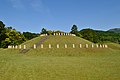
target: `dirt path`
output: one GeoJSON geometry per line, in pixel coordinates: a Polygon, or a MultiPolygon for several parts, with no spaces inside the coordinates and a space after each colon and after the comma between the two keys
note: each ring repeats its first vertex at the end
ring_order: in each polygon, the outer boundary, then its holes
{"type": "MultiPolygon", "coordinates": [[[[37,48],[39,46],[49,38],[49,36],[47,36],[42,39],[37,43],[35,43],[37,48]]],[[[21,53],[25,54],[26,53],[35,47],[33,46],[27,49],[24,49],[20,50],[20,54],[21,53]]]]}

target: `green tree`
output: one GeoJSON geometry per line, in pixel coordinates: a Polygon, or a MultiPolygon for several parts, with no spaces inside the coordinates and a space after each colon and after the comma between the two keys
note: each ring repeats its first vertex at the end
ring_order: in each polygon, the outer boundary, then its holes
{"type": "Polygon", "coordinates": [[[69,33],[76,34],[78,33],[78,29],[76,25],[73,25],[71,29],[71,32],[69,33]]]}
{"type": "Polygon", "coordinates": [[[6,37],[5,34],[5,25],[1,20],[0,23],[0,47],[2,47],[2,44],[1,46],[3,39],[4,41],[6,37]]]}
{"type": "Polygon", "coordinates": [[[9,44],[10,45],[18,45],[24,42],[25,40],[26,42],[26,40],[23,34],[22,34],[14,29],[11,28],[13,27],[5,27],[5,25],[1,20],[0,22],[0,48],[7,48],[9,44]]]}
{"type": "Polygon", "coordinates": [[[6,29],[6,33],[5,33],[7,37],[6,37],[4,41],[2,41],[2,47],[6,48],[8,45],[18,45],[24,42],[25,41],[27,40],[25,39],[24,35],[19,32],[18,32],[15,30],[6,29]]]}
{"type": "Polygon", "coordinates": [[[27,40],[30,40],[31,39],[39,36],[39,34],[28,32],[23,32],[23,34],[27,40]]]}
{"type": "Polygon", "coordinates": [[[5,28],[5,24],[1,21],[0,22],[0,32],[5,28]]]}
{"type": "Polygon", "coordinates": [[[82,38],[86,39],[95,43],[99,42],[99,41],[98,37],[95,31],[91,29],[84,29],[80,31],[80,33],[82,36],[82,38]]]}
{"type": "Polygon", "coordinates": [[[41,33],[42,34],[47,34],[47,30],[44,28],[42,28],[41,33]]]}
{"type": "Polygon", "coordinates": [[[104,42],[108,41],[113,42],[120,44],[120,33],[118,33],[110,31],[101,31],[95,30],[95,32],[96,32],[100,42],[104,42]]]}
{"type": "Polygon", "coordinates": [[[9,30],[12,30],[12,27],[11,26],[6,28],[9,30]]]}

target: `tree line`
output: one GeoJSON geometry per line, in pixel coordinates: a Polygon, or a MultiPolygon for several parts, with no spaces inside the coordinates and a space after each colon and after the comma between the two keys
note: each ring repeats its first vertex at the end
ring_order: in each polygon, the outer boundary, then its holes
{"type": "Polygon", "coordinates": [[[96,43],[101,43],[108,42],[112,42],[120,44],[120,33],[118,33],[111,31],[106,31],[94,30],[89,28],[80,30],[80,31],[77,30],[77,26],[75,25],[73,25],[71,31],[71,33],[77,34],[75,35],[78,36],[90,41],[96,43]]]}
{"type": "Polygon", "coordinates": [[[4,23],[1,21],[0,22],[0,48],[7,48],[9,44],[10,45],[18,45],[26,41],[27,40],[29,40],[33,38],[38,36],[38,34],[29,32],[24,32],[22,33],[18,31],[17,30],[12,28],[13,27],[6,27],[4,23]]]}
{"type": "MultiPolygon", "coordinates": [[[[112,42],[120,44],[120,33],[118,33],[111,31],[102,31],[90,29],[90,28],[79,30],[78,29],[77,25],[73,25],[71,29],[70,33],[75,34],[77,36],[85,39],[95,43],[99,43],[112,42]]],[[[48,31],[44,28],[41,30],[41,34],[44,34],[53,35],[54,32],[57,33],[62,32],[60,31],[55,31],[48,30],[48,31]]]]}

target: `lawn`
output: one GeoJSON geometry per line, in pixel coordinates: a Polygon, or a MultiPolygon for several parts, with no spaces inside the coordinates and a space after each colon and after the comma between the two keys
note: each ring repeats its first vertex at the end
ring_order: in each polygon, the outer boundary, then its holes
{"type": "MultiPolygon", "coordinates": [[[[32,49],[26,53],[24,54],[19,52],[21,51],[17,49],[0,49],[0,80],[120,80],[120,45],[118,44],[111,43],[107,43],[109,47],[107,48],[87,48],[89,49],[84,48],[80,48],[77,46],[73,49],[71,45],[73,43],[77,45],[78,44],[94,44],[90,42],[81,38],[68,36],[50,36],[48,40],[47,40],[42,44],[46,45],[45,48],[41,49],[40,47],[37,47],[37,49],[32,49]],[[68,44],[69,47],[66,49],[63,47],[65,43],[68,44]],[[52,43],[52,47],[50,50],[47,45],[52,43]],[[60,48],[59,49],[55,48],[58,43],[60,44],[60,48]]],[[[25,45],[29,46],[27,47],[32,47],[33,45],[34,44],[40,41],[43,37],[38,37],[34,39],[33,39],[22,44],[22,46],[25,45]]]]}
{"type": "MultiPolygon", "coordinates": [[[[61,56],[63,57],[57,56],[32,56],[25,54],[18,54],[18,50],[5,50],[1,50],[0,55],[0,80],[119,80],[120,78],[120,57],[119,51],[115,51],[113,54],[102,56],[61,56]],[[7,52],[9,51],[9,53],[7,52]]],[[[106,54],[108,54],[107,52],[106,54]]]]}

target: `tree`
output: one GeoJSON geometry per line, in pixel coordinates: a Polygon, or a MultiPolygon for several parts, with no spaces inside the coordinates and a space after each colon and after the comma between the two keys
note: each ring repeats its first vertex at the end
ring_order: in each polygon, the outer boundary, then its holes
{"type": "Polygon", "coordinates": [[[104,42],[108,41],[113,42],[120,44],[120,33],[118,33],[110,31],[101,31],[95,30],[95,31],[97,35],[97,37],[98,37],[100,42],[104,42]]]}
{"type": "Polygon", "coordinates": [[[33,38],[38,37],[39,34],[28,32],[23,32],[23,34],[27,40],[29,40],[33,38]]]}
{"type": "Polygon", "coordinates": [[[99,42],[99,41],[98,37],[95,31],[91,29],[84,29],[80,31],[80,33],[82,36],[82,38],[86,39],[95,43],[99,42]]]}
{"type": "Polygon", "coordinates": [[[73,25],[71,29],[71,32],[69,33],[76,34],[78,33],[78,30],[76,29],[78,29],[76,25],[73,25]]]}
{"type": "Polygon", "coordinates": [[[47,30],[44,28],[42,28],[41,33],[42,34],[47,34],[47,30]]]}
{"type": "Polygon", "coordinates": [[[0,22],[0,47],[3,47],[1,46],[3,39],[4,41],[6,37],[5,34],[5,25],[1,20],[0,22]]]}
{"type": "Polygon", "coordinates": [[[18,45],[24,42],[25,41],[27,40],[25,39],[24,35],[17,31],[12,29],[13,30],[6,28],[6,34],[5,32],[6,37],[1,43],[1,47],[6,48],[9,46],[7,45],[18,45]]]}
{"type": "Polygon", "coordinates": [[[26,42],[26,40],[23,34],[22,34],[14,29],[11,28],[13,27],[5,27],[5,25],[1,20],[0,22],[0,48],[7,48],[9,44],[10,45],[18,45],[24,42],[25,40],[26,42]]]}
{"type": "Polygon", "coordinates": [[[1,20],[0,23],[0,32],[4,29],[5,25],[1,20]]]}
{"type": "Polygon", "coordinates": [[[9,30],[12,30],[12,27],[11,26],[6,28],[9,30]]]}

